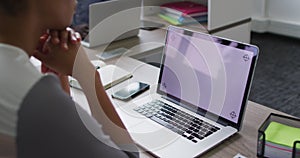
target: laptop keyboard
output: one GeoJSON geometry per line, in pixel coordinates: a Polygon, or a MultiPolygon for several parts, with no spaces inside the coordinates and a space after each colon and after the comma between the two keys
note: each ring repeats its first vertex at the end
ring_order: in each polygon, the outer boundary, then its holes
{"type": "Polygon", "coordinates": [[[160,124],[178,134],[190,140],[195,143],[196,143],[208,136],[221,129],[208,123],[183,111],[176,108],[159,100],[155,100],[153,101],[145,104],[134,109],[134,110],[143,115],[160,124]]]}

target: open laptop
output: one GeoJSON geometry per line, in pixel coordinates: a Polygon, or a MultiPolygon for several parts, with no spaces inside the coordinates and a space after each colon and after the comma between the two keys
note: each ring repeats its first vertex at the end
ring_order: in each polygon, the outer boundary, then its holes
{"type": "Polygon", "coordinates": [[[250,89],[252,79],[259,51],[256,46],[251,45],[185,29],[172,26],[169,26],[167,31],[165,44],[156,93],[135,100],[119,108],[118,112],[125,123],[134,141],[144,149],[159,157],[194,157],[202,154],[215,146],[239,131],[241,127],[250,89]]]}
{"type": "Polygon", "coordinates": [[[141,10],[141,0],[112,0],[110,1],[101,2],[97,3],[94,3],[89,6],[89,33],[87,37],[82,41],[82,45],[89,47],[93,47],[105,44],[109,44],[113,41],[119,40],[139,35],[140,20],[141,10]]]}

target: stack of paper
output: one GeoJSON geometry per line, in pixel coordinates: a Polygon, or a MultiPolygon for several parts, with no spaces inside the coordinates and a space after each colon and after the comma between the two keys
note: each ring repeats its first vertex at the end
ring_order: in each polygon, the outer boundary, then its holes
{"type": "Polygon", "coordinates": [[[277,158],[290,158],[292,157],[293,147],[295,141],[300,140],[300,128],[297,128],[283,124],[276,122],[271,122],[265,131],[265,137],[266,135],[265,142],[265,152],[264,156],[268,157],[277,158]]]}
{"type": "Polygon", "coordinates": [[[207,21],[207,14],[208,10],[207,7],[201,4],[193,2],[187,1],[181,1],[179,2],[172,2],[163,4],[160,6],[161,10],[161,12],[159,15],[160,17],[174,25],[180,25],[192,23],[203,22],[207,21]]]}

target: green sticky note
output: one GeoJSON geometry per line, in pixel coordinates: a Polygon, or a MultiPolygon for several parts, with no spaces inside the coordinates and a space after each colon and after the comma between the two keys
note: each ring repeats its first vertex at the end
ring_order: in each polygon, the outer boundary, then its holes
{"type": "Polygon", "coordinates": [[[298,128],[286,125],[276,122],[271,122],[265,131],[266,138],[266,142],[267,141],[292,148],[293,147],[293,143],[298,140],[299,142],[300,138],[300,128],[298,128]]]}

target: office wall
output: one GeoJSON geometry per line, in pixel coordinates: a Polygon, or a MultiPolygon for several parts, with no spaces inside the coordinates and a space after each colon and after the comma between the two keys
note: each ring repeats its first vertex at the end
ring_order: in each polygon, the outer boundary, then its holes
{"type": "Polygon", "coordinates": [[[266,1],[264,0],[251,0],[253,1],[252,12],[252,16],[256,18],[263,17],[265,17],[265,10],[266,6],[265,5],[266,1]]]}
{"type": "Polygon", "coordinates": [[[300,23],[300,8],[299,10],[300,5],[300,1],[298,0],[268,0],[268,15],[270,18],[288,22],[296,22],[300,23]]]}
{"type": "Polygon", "coordinates": [[[288,0],[284,1],[280,0],[252,0],[253,2],[252,15],[253,20],[252,25],[252,30],[258,32],[271,32],[284,35],[300,38],[300,9],[299,11],[300,1],[298,0],[288,0]]]}

